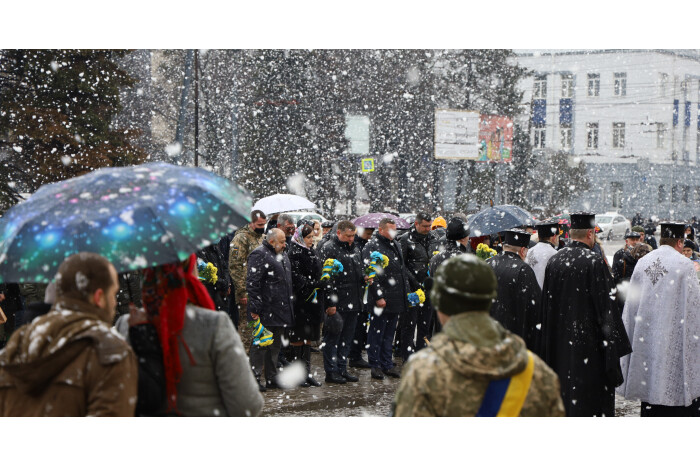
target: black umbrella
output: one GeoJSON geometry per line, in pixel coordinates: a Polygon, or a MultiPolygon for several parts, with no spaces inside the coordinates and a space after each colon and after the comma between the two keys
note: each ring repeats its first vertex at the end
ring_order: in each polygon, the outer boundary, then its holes
{"type": "Polygon", "coordinates": [[[471,237],[476,237],[489,235],[510,229],[526,225],[534,225],[536,221],[530,213],[523,209],[514,205],[500,205],[490,207],[478,213],[471,218],[467,225],[469,229],[471,237]]]}

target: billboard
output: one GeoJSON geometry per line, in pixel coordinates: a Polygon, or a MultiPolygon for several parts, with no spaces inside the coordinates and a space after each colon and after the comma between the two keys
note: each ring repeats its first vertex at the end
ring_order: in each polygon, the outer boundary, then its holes
{"type": "Polygon", "coordinates": [[[349,142],[349,152],[352,154],[359,154],[364,155],[369,154],[370,138],[370,119],[368,116],[360,115],[345,115],[346,126],[344,136],[349,142]]]}
{"type": "Polygon", "coordinates": [[[446,159],[503,162],[512,162],[513,131],[513,121],[506,117],[481,114],[475,111],[436,109],[435,114],[434,154],[436,159],[446,159]]]}

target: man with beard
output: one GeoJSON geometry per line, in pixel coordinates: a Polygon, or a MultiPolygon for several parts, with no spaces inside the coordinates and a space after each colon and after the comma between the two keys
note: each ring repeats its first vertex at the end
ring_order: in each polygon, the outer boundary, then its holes
{"type": "Polygon", "coordinates": [[[138,364],[133,351],[125,341],[111,330],[116,310],[116,295],[119,285],[116,269],[108,260],[94,253],[83,252],[68,257],[61,265],[56,276],[57,300],[50,312],[37,318],[33,322],[18,329],[13,335],[0,355],[0,416],[134,416],[137,398],[138,364]]]}
{"type": "Polygon", "coordinates": [[[536,225],[539,240],[537,244],[528,251],[525,261],[534,271],[539,287],[542,288],[544,280],[545,271],[547,263],[552,256],[556,253],[559,243],[559,226],[557,222],[542,222],[536,225]]]}
{"type": "Polygon", "coordinates": [[[614,389],[623,382],[620,366],[620,358],[630,353],[631,347],[616,302],[614,281],[602,257],[592,251],[595,241],[595,215],[590,213],[573,213],[571,217],[570,245],[556,253],[549,261],[546,267],[542,298],[543,302],[542,345],[538,353],[559,376],[567,416],[614,416],[614,389]]]}
{"type": "Polygon", "coordinates": [[[498,286],[498,294],[490,311],[491,316],[498,321],[507,329],[523,338],[528,349],[536,351],[538,347],[540,336],[537,326],[541,324],[540,307],[541,291],[532,268],[523,261],[527,256],[530,234],[521,230],[510,230],[505,232],[502,253],[486,261],[493,268],[496,275],[498,286]]]}

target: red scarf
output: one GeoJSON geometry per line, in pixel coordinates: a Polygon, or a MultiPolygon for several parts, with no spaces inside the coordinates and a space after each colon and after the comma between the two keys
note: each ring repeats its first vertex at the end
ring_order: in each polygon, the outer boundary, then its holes
{"type": "Polygon", "coordinates": [[[179,353],[178,340],[182,342],[189,355],[189,349],[181,336],[185,318],[185,308],[188,302],[207,309],[215,310],[214,304],[205,287],[194,274],[196,266],[196,257],[193,253],[189,259],[181,263],[173,263],[146,269],[144,273],[144,281],[142,291],[143,303],[150,320],[157,328],[163,355],[168,405],[168,410],[176,411],[177,391],[177,383],[181,380],[182,370],[179,353]]]}

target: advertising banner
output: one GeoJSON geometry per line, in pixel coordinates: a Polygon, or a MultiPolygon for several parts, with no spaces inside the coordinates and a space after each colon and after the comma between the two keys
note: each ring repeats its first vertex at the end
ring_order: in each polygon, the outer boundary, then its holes
{"type": "Polygon", "coordinates": [[[434,154],[436,159],[473,160],[483,162],[512,162],[513,133],[514,128],[512,120],[506,117],[480,114],[475,111],[436,109],[435,114],[435,123],[434,154]]]}

